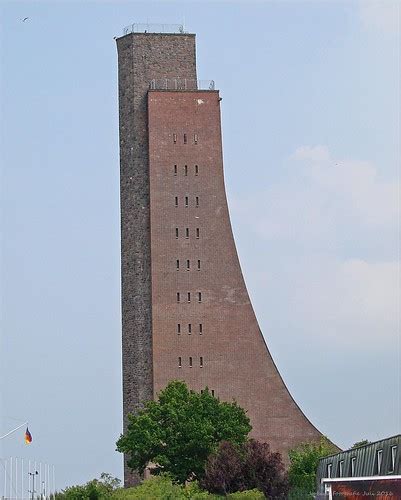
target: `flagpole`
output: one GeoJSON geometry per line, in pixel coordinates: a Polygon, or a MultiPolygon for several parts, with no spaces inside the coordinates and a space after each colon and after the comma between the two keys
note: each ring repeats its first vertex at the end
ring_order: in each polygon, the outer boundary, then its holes
{"type": "Polygon", "coordinates": [[[2,436],[0,436],[0,439],[2,439],[8,436],[16,431],[21,428],[28,424],[28,422],[24,422],[24,423],[15,428],[2,436]]]}

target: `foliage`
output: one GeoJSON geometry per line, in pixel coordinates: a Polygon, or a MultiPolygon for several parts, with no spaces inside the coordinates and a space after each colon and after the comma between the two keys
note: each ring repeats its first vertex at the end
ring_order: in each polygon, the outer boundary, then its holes
{"type": "Polygon", "coordinates": [[[311,442],[303,443],[289,452],[290,464],[288,475],[291,488],[306,492],[306,494],[314,492],[316,489],[316,473],[319,459],[337,452],[338,451],[337,447],[330,442],[327,438],[323,437],[319,442],[311,442]]]}
{"type": "Polygon", "coordinates": [[[221,402],[210,394],[207,389],[201,393],[189,390],[183,381],[173,381],[159,394],[159,400],[145,403],[145,407],[135,415],[128,415],[129,421],[127,431],[117,442],[117,450],[126,454],[128,458],[127,463],[129,467],[142,473],[149,463],[155,464],[154,473],[168,472],[175,481],[183,483],[187,480],[202,478],[207,457],[216,450],[220,442],[226,440],[238,445],[243,443],[251,429],[248,417],[243,409],[235,403],[221,402]]]}
{"type": "Polygon", "coordinates": [[[263,492],[267,497],[284,498],[288,492],[288,484],[280,454],[271,452],[268,444],[259,442],[252,439],[241,445],[236,446],[229,442],[222,442],[216,453],[210,456],[206,464],[205,477],[200,484],[210,492],[224,495],[228,493],[239,492],[252,489],[257,489],[263,492]]]}
{"type": "Polygon", "coordinates": [[[366,439],[364,439],[359,441],[358,441],[351,446],[351,450],[352,449],[369,444],[370,444],[370,441],[366,439]]]}
{"type": "MultiPolygon", "coordinates": [[[[122,488],[115,491],[112,496],[112,500],[205,500],[222,500],[221,496],[214,495],[200,489],[199,485],[195,480],[186,485],[181,485],[173,482],[167,474],[163,474],[151,477],[136,487],[125,489],[122,488]]],[[[256,490],[230,494],[226,498],[234,500],[264,500],[264,494],[256,490]]]]}
{"type": "Polygon", "coordinates": [[[60,493],[56,493],[56,500],[104,500],[112,498],[112,494],[120,485],[120,480],[111,476],[109,473],[101,473],[100,480],[94,479],[83,485],[72,486],[67,488],[60,493]]]}

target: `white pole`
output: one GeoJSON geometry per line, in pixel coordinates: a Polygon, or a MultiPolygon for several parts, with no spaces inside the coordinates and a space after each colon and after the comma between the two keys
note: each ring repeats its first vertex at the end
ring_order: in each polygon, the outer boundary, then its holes
{"type": "Polygon", "coordinates": [[[4,496],[6,499],[7,493],[7,460],[4,460],[4,472],[5,470],[4,479],[4,496]]]}
{"type": "Polygon", "coordinates": [[[53,500],[55,500],[56,485],[55,480],[55,467],[53,464],[53,500]]]}
{"type": "Polygon", "coordinates": [[[13,474],[13,460],[11,456],[10,459],[10,479],[9,494],[10,500],[12,497],[12,492],[13,474]]]}
{"type": "Polygon", "coordinates": [[[40,461],[39,466],[39,485],[40,483],[39,491],[41,496],[39,497],[42,498],[41,491],[42,493],[42,464],[40,461]]]}
{"type": "Polygon", "coordinates": [[[29,498],[30,482],[31,478],[30,474],[31,470],[31,460],[29,460],[29,464],[28,479],[28,498],[29,498]]]}
{"type": "Polygon", "coordinates": [[[21,490],[22,500],[24,500],[25,496],[24,487],[24,459],[21,459],[21,479],[22,485],[21,483],[22,492],[21,490]]]}
{"type": "Polygon", "coordinates": [[[18,458],[15,458],[15,485],[16,497],[18,500],[18,458]]]}

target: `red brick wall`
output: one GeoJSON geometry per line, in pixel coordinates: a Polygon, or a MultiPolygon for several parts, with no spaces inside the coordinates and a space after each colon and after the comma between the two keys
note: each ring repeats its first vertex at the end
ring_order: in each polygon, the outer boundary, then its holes
{"type": "Polygon", "coordinates": [[[231,228],[225,192],[223,171],[219,93],[214,91],[149,91],[148,98],[150,202],[153,360],[153,381],[155,395],[172,379],[183,379],[194,389],[199,390],[207,386],[220,398],[228,401],[234,399],[248,411],[253,428],[252,435],[257,439],[268,442],[286,458],[286,452],[299,442],[319,438],[320,434],[302,413],[288,392],[267,349],[251,305],[240,267],[231,228]],[[202,292],[202,303],[198,302],[197,292],[202,292]],[[199,196],[199,207],[195,206],[195,196],[199,196]],[[186,269],[186,260],[190,259],[190,271],[186,269]],[[191,303],[187,302],[187,292],[191,292],[191,303]],[[201,260],[201,269],[197,270],[197,260],[201,260]],[[177,333],[177,324],[181,324],[181,334],[177,333]],[[188,324],[192,324],[192,333],[188,334],[188,324]],[[200,238],[196,239],[196,227],[200,232],[200,238]],[[182,357],[182,368],[178,364],[178,357],[182,357]],[[194,145],[194,133],[198,138],[198,143],[194,145]],[[180,262],[180,269],[176,269],[177,258],[180,262]],[[177,304],[177,291],[182,296],[177,304]],[[174,206],[176,195],[180,205],[174,206]],[[185,228],[191,231],[186,239],[185,228]],[[195,164],[200,170],[195,176],[195,164]],[[189,207],[184,205],[188,195],[189,207]],[[182,139],[187,134],[187,145],[182,139]],[[193,366],[188,365],[192,356],[193,366]],[[174,145],[174,133],[178,139],[174,145]],[[173,171],[177,164],[177,176],[173,171]],[[189,172],[185,176],[185,164],[189,172]],[[180,235],[176,239],[176,227],[180,235]],[[199,334],[199,323],[203,331],[199,334]],[[200,357],[204,359],[200,368],[200,357]]]}

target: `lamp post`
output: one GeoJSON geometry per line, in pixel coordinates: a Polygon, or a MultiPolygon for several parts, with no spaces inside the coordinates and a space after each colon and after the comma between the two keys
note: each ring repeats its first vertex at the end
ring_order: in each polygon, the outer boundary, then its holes
{"type": "Polygon", "coordinates": [[[31,496],[31,500],[33,500],[35,499],[34,494],[35,496],[35,476],[38,475],[38,471],[34,471],[36,472],[31,472],[27,473],[32,477],[32,485],[31,496]]]}

